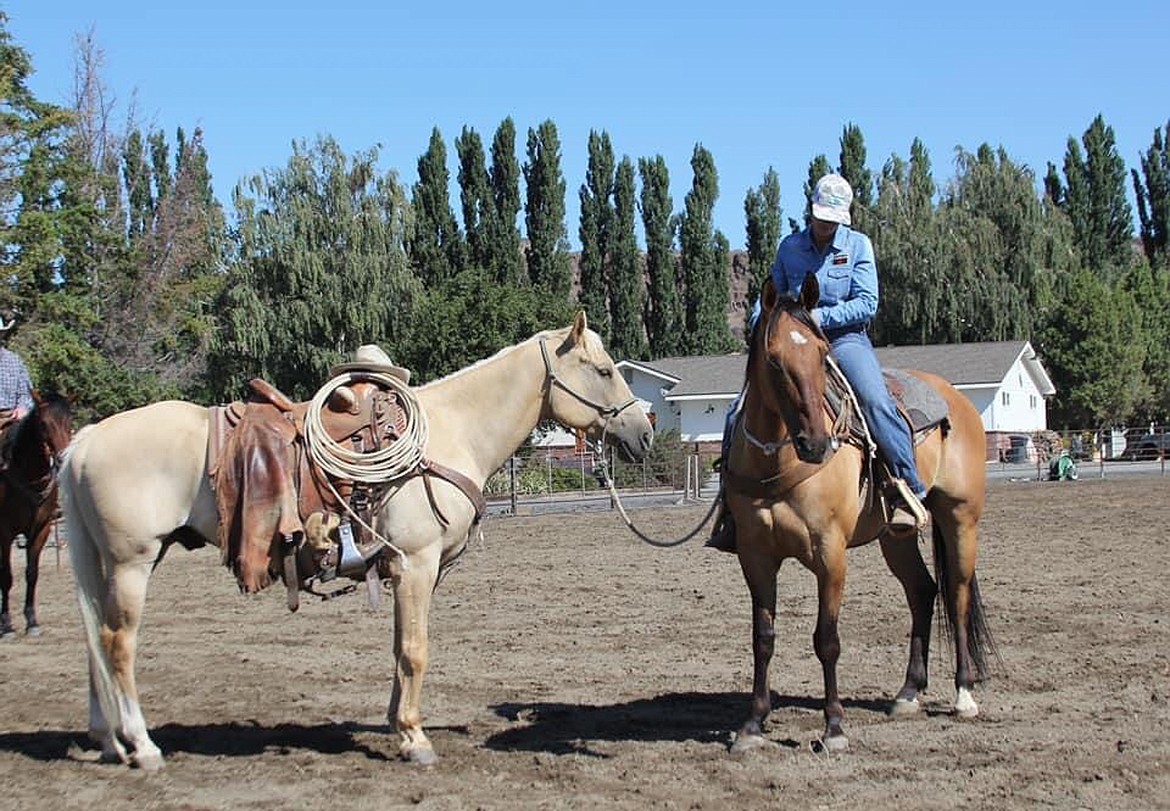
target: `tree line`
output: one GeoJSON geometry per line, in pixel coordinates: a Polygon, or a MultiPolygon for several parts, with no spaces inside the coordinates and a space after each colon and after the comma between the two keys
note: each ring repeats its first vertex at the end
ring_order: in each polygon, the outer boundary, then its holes
{"type": "Polygon", "coordinates": [[[545,328],[566,324],[574,308],[583,307],[615,357],[641,359],[742,350],[740,313],[750,311],[783,235],[808,223],[811,188],[824,172],[837,170],[853,184],[855,226],[873,237],[883,300],[872,334],[877,345],[1031,339],[1058,388],[1049,421],[1065,428],[1165,419],[1170,415],[1170,124],[1156,129],[1136,168],[1126,168],[1108,124],[1098,115],[1041,178],[1001,147],[956,148],[952,178],[937,182],[928,152],[918,139],[872,171],[860,127],[844,126],[835,163],[822,154],[809,161],[803,211],[784,218],[778,175],[770,166],[743,198],[746,250],[735,258],[712,216],[720,191],[714,156],[699,142],[692,150],[690,186],[677,207],[663,156],[619,156],[607,131],[589,133],[586,175],[579,188],[578,254],[570,253],[559,132],[550,119],[520,134],[511,118],[503,119],[489,141],[467,125],[453,140],[454,156],[437,127],[417,163],[417,181],[407,187],[395,171],[380,170],[377,148],[347,155],[329,135],[293,143],[287,162],[242,181],[232,190],[230,218],[213,192],[202,131],[142,129],[134,120],[115,128],[116,110],[102,78],[102,53],[90,37],[78,38],[73,96],[62,106],[36,98],[27,87],[33,60],[10,36],[0,12],[0,186],[5,272],[0,301],[22,313],[13,345],[27,360],[39,387],[72,393],[88,419],[172,396],[207,403],[237,398],[248,377],[263,376],[296,398],[307,399],[357,344],[377,342],[423,381],[442,376],[545,328]],[[732,285],[732,265],[746,267],[746,285],[732,285]],[[453,201],[450,165],[457,166],[453,201]],[[1136,223],[1127,190],[1137,199],[1136,223]]]}

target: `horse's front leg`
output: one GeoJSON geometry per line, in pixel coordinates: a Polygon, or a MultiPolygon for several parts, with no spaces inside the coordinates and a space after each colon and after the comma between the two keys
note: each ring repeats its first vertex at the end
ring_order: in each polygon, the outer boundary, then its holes
{"type": "Polygon", "coordinates": [[[779,565],[766,556],[752,554],[743,548],[745,544],[741,541],[738,551],[741,567],[751,595],[752,607],[753,674],[753,688],[750,715],[735,737],[732,752],[741,752],[768,744],[763,732],[763,725],[771,709],[771,695],[768,672],[774,649],[775,632],[774,625],[779,565]]]}
{"type": "Polygon", "coordinates": [[[33,637],[40,637],[41,631],[36,612],[36,594],[39,577],[39,562],[51,529],[51,523],[45,523],[35,530],[34,537],[30,539],[26,551],[26,587],[24,607],[24,615],[26,622],[26,634],[33,637]]]}
{"type": "Polygon", "coordinates": [[[428,660],[428,621],[431,599],[438,575],[438,553],[431,555],[411,555],[406,570],[393,577],[395,611],[394,636],[395,677],[388,713],[388,721],[395,725],[400,735],[400,757],[416,763],[429,766],[437,759],[431,743],[422,730],[422,692],[424,675],[428,660]]]}
{"type": "Polygon", "coordinates": [[[848,747],[848,740],[842,728],[844,710],[838,693],[837,666],[840,650],[838,627],[839,614],[844,586],[846,566],[844,541],[835,544],[825,541],[817,573],[818,583],[818,618],[813,640],[815,652],[822,665],[825,696],[824,713],[826,727],[822,742],[828,751],[845,751],[848,747]]]}

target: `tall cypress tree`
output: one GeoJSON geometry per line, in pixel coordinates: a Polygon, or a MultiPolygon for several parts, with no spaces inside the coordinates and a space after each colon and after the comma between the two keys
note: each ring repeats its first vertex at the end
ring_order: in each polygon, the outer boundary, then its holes
{"type": "Polygon", "coordinates": [[[493,201],[493,215],[489,231],[489,265],[497,282],[503,284],[517,284],[525,277],[517,219],[521,209],[519,182],[521,171],[516,155],[515,136],[515,125],[509,116],[503,120],[497,129],[492,141],[490,178],[493,201]]]}
{"type": "Polygon", "coordinates": [[[683,346],[688,354],[699,355],[723,352],[734,346],[726,315],[729,303],[728,244],[726,237],[713,227],[713,209],[718,196],[718,176],[711,153],[700,144],[696,144],[691,161],[693,179],[691,191],[686,195],[680,227],[681,259],[682,276],[685,289],[685,330],[683,346]]]}
{"type": "Polygon", "coordinates": [[[485,268],[490,266],[489,244],[491,223],[494,216],[494,204],[483,145],[479,135],[472,127],[464,126],[460,135],[456,140],[456,147],[459,160],[459,171],[457,177],[460,188],[461,207],[469,261],[476,267],[485,268]]]}
{"type": "Polygon", "coordinates": [[[419,179],[413,187],[412,206],[414,213],[413,233],[409,242],[409,251],[412,264],[420,278],[428,285],[437,283],[449,278],[464,266],[465,249],[456,219],[450,204],[446,146],[439,130],[436,126],[432,131],[427,151],[419,158],[417,166],[419,179]]]}
{"type": "Polygon", "coordinates": [[[609,264],[612,249],[614,210],[613,202],[615,159],[608,133],[591,131],[589,136],[586,178],[579,191],[580,211],[579,237],[581,242],[579,265],[580,283],[580,303],[588,315],[590,324],[608,343],[610,336],[609,325],[610,291],[609,264]]]}
{"type": "Polygon", "coordinates": [[[647,247],[646,258],[649,286],[646,303],[647,335],[651,359],[681,355],[683,351],[683,317],[674,244],[675,220],[669,186],[669,172],[665,161],[660,154],[652,158],[640,158],[639,169],[642,183],[641,202],[643,225],[647,247]]]}
{"type": "Polygon", "coordinates": [[[1164,132],[1155,127],[1151,147],[1140,157],[1141,175],[1136,169],[1132,170],[1132,180],[1138,207],[1141,237],[1144,251],[1150,264],[1157,267],[1170,266],[1170,167],[1170,122],[1167,122],[1164,132]]]}
{"type": "Polygon", "coordinates": [[[568,299],[571,288],[571,275],[565,221],[565,200],[566,186],[561,169],[561,148],[556,126],[551,120],[546,120],[536,129],[528,129],[527,157],[523,167],[527,193],[525,217],[529,243],[526,255],[529,276],[533,285],[551,297],[551,303],[563,305],[568,299]]]}
{"type": "Polygon", "coordinates": [[[611,353],[616,357],[638,359],[646,358],[647,346],[642,317],[645,293],[645,288],[635,233],[636,204],[633,163],[624,156],[617,166],[614,185],[614,219],[611,234],[611,279],[612,301],[611,353]]]}
{"type": "Polygon", "coordinates": [[[1076,141],[1070,138],[1064,164],[1066,185],[1065,205],[1073,224],[1077,243],[1087,267],[1108,275],[1112,269],[1128,267],[1132,261],[1130,246],[1133,228],[1132,215],[1126,196],[1127,175],[1124,162],[1117,152],[1112,128],[1106,125],[1102,116],[1098,114],[1082,136],[1085,152],[1083,158],[1076,141]]]}
{"type": "Polygon", "coordinates": [[[747,247],[749,262],[749,276],[746,299],[744,303],[745,321],[745,337],[747,333],[746,323],[769,273],[779,245],[782,217],[779,178],[774,168],[769,167],[760,186],[747,192],[744,204],[746,224],[747,247]]]}
{"type": "Polygon", "coordinates": [[[871,172],[866,166],[867,154],[863,136],[859,127],[851,123],[844,127],[840,140],[840,151],[838,173],[851,184],[854,194],[854,201],[852,207],[852,217],[853,227],[868,234],[872,226],[873,188],[873,177],[871,172]]]}

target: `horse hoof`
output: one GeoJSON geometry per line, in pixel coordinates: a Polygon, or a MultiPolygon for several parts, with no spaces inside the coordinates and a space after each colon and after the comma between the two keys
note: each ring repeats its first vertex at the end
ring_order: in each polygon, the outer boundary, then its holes
{"type": "Polygon", "coordinates": [[[761,734],[739,733],[734,736],[730,751],[733,754],[741,754],[763,748],[769,748],[775,745],[761,734]]]}
{"type": "Polygon", "coordinates": [[[16,634],[15,630],[11,628],[7,628],[3,629],[0,629],[0,639],[5,639],[14,638],[16,634]]]}
{"type": "Polygon", "coordinates": [[[954,707],[954,712],[957,717],[963,719],[973,719],[977,717],[979,713],[978,707],[969,690],[960,687],[954,707]]]}
{"type": "Polygon", "coordinates": [[[432,747],[416,747],[408,750],[404,750],[400,753],[402,758],[413,764],[428,767],[434,765],[437,761],[437,756],[432,747]]]}
{"type": "Polygon", "coordinates": [[[160,770],[164,767],[164,759],[161,752],[156,751],[151,753],[135,754],[132,760],[132,766],[147,772],[156,772],[160,770]]]}
{"type": "Polygon", "coordinates": [[[891,706],[889,710],[889,716],[892,718],[902,718],[916,716],[921,710],[918,698],[912,699],[896,699],[891,706]]]}
{"type": "Polygon", "coordinates": [[[34,638],[38,638],[42,635],[42,631],[40,626],[35,625],[33,626],[29,626],[26,630],[26,636],[34,638]]]}
{"type": "Polygon", "coordinates": [[[848,738],[843,733],[814,740],[810,744],[810,748],[815,754],[826,753],[841,753],[847,751],[849,747],[848,738]]]}

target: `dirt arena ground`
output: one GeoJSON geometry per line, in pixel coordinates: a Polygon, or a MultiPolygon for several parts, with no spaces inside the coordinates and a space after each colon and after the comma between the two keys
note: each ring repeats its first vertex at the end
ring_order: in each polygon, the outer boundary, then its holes
{"type": "MultiPolygon", "coordinates": [[[[172,554],[153,579],[138,669],[146,716],[169,764],[155,775],[97,763],[86,744],[85,662],[67,560],[57,569],[52,548],[43,557],[42,639],[5,639],[0,653],[0,809],[584,808],[1033,808],[1170,808],[1170,540],[1170,477],[1063,483],[992,483],[978,574],[1002,661],[995,678],[976,692],[983,716],[968,723],[950,718],[952,666],[943,644],[935,644],[926,712],[916,719],[889,721],[884,711],[904,672],[908,617],[901,593],[874,545],[852,552],[839,667],[851,751],[831,756],[811,751],[822,725],[820,668],[810,646],[815,613],[814,580],[795,563],[782,571],[770,749],[732,757],[728,736],[745,718],[751,679],[748,597],[734,558],[692,545],[660,551],[639,543],[612,512],[489,519],[485,539],[441,585],[434,602],[426,726],[441,760],[429,770],[399,762],[384,723],[390,676],[390,607],[374,613],[356,596],[287,613],[280,589],[244,598],[211,551],[172,554]]],[[[659,536],[680,536],[703,516],[699,506],[636,511],[636,523],[659,536]]],[[[17,601],[23,599],[23,562],[18,563],[17,601]]]]}

